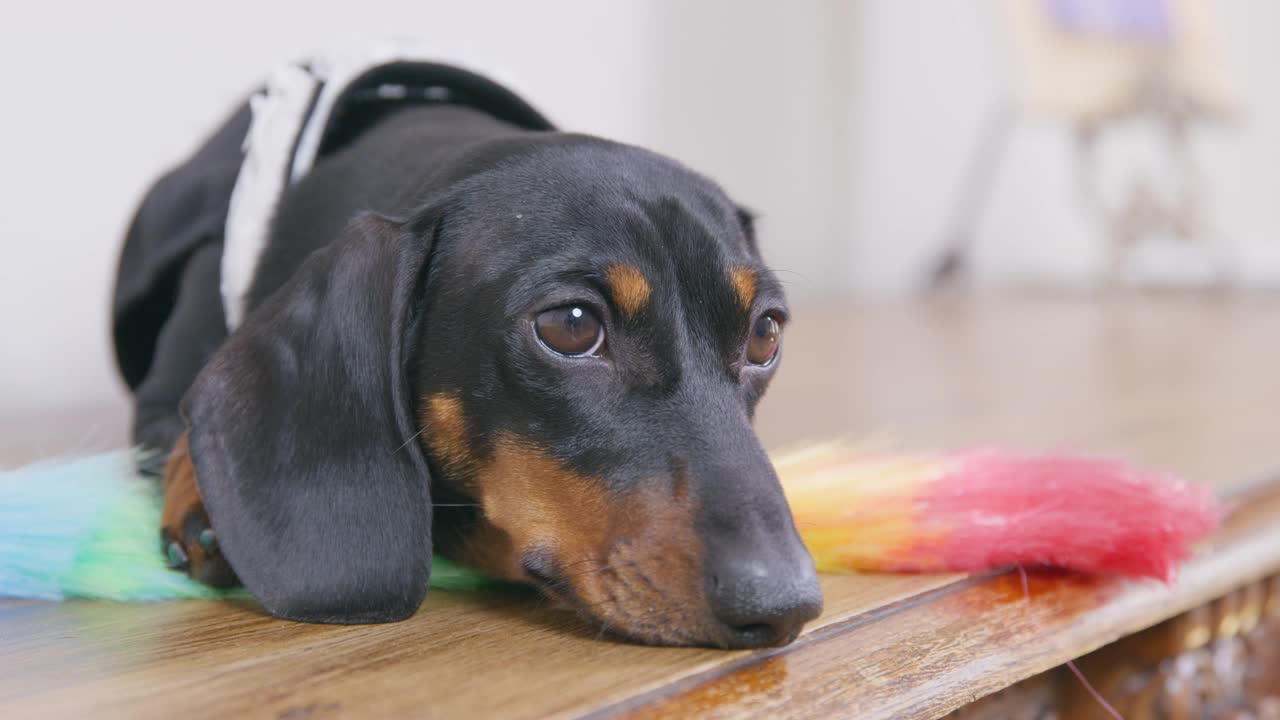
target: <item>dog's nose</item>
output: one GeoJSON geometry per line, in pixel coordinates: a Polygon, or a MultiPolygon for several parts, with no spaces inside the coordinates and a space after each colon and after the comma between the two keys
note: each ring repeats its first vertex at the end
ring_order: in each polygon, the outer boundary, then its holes
{"type": "Polygon", "coordinates": [[[725,628],[726,645],[732,648],[753,648],[787,644],[796,638],[805,623],[817,617],[822,609],[821,590],[811,561],[805,555],[804,561],[779,567],[756,560],[732,559],[719,564],[711,573],[709,598],[712,612],[725,628]]]}

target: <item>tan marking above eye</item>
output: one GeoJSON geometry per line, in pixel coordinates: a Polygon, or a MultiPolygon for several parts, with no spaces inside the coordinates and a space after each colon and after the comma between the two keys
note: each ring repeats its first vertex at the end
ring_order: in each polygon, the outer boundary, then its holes
{"type": "Polygon", "coordinates": [[[624,315],[634,315],[639,312],[647,305],[651,292],[651,286],[640,270],[633,266],[625,264],[613,264],[606,270],[606,279],[610,287],[615,304],[624,315]]]}
{"type": "Polygon", "coordinates": [[[733,286],[741,306],[748,311],[753,307],[757,290],[757,275],[754,269],[742,266],[738,266],[731,269],[730,273],[733,286]]]}

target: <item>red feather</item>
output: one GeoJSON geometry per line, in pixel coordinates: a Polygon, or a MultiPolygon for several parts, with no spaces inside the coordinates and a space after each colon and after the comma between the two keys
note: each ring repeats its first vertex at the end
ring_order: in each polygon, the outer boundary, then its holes
{"type": "Polygon", "coordinates": [[[784,457],[778,464],[799,529],[820,568],[904,572],[980,571],[1009,566],[1050,566],[1085,572],[1173,580],[1178,564],[1190,556],[1192,543],[1217,527],[1221,513],[1209,489],[1170,477],[1141,471],[1121,463],[1055,455],[1032,455],[993,450],[966,451],[937,459],[869,458],[829,447],[793,463],[784,457]]]}

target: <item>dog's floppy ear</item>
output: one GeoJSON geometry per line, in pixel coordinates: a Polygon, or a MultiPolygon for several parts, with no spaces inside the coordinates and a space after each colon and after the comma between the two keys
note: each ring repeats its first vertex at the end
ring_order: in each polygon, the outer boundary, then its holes
{"type": "Polygon", "coordinates": [[[408,368],[416,321],[416,300],[432,233],[429,218],[407,226],[370,213],[355,219],[341,239],[311,255],[288,282],[252,312],[203,370],[183,401],[197,481],[221,549],[244,585],[273,616],[313,622],[359,623],[393,621],[412,615],[425,597],[432,559],[428,468],[417,442],[408,368]]]}
{"type": "Polygon", "coordinates": [[[756,233],[755,229],[756,213],[750,209],[740,205],[736,207],[736,217],[746,240],[748,248],[752,254],[758,258],[760,254],[758,246],[756,233]]]}

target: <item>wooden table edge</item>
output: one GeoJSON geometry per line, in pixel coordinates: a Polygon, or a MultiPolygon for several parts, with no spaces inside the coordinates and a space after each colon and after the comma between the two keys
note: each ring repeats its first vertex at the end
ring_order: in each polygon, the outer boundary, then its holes
{"type": "MultiPolygon", "coordinates": [[[[1236,585],[1258,580],[1280,570],[1280,515],[1256,512],[1260,505],[1280,510],[1280,469],[1236,486],[1221,499],[1236,509],[1209,539],[1210,548],[1189,561],[1183,572],[1183,583],[1162,591],[1167,595],[1163,600],[1130,610],[1122,617],[1102,625],[1081,642],[1053,647],[1013,672],[1002,675],[999,682],[980,683],[967,693],[915,708],[922,712],[896,707],[887,715],[874,710],[863,710],[859,717],[905,717],[938,718],[955,709],[1055,667],[1212,600],[1236,585]],[[1186,580],[1224,556],[1243,553],[1259,540],[1248,532],[1259,531],[1265,539],[1275,536],[1275,556],[1251,573],[1243,573],[1211,583],[1191,583],[1186,580]]],[[[838,621],[807,634],[786,647],[764,650],[690,675],[665,686],[649,689],[573,716],[593,720],[630,715],[645,716],[647,711],[681,707],[682,701],[700,692],[705,693],[718,684],[732,683],[734,677],[767,663],[795,656],[850,637],[879,622],[899,616],[928,612],[940,603],[967,592],[980,592],[1008,579],[1008,570],[964,577],[956,581],[838,621]]],[[[1122,601],[1144,593],[1141,589],[1133,588],[1092,609],[1095,614],[1106,611],[1109,605],[1122,601]]]]}
{"type": "Polygon", "coordinates": [[[1006,572],[1001,571],[958,578],[954,581],[827,624],[813,631],[805,633],[791,644],[783,647],[761,650],[689,675],[674,682],[651,688],[580,715],[576,714],[568,716],[589,720],[616,717],[668,698],[674,697],[703,685],[731,676],[738,672],[772,659],[788,655],[812,644],[819,643],[844,634],[861,626],[918,606],[924,605],[967,588],[976,586],[1006,572]]]}

